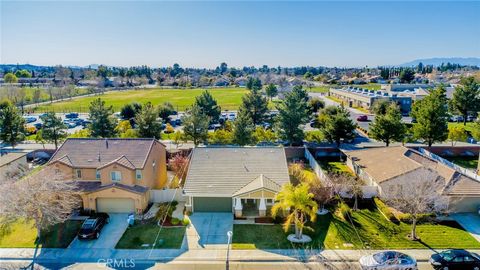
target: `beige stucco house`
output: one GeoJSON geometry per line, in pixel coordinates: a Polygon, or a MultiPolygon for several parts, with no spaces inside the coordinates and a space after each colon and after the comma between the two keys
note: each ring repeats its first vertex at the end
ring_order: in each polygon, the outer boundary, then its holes
{"type": "Polygon", "coordinates": [[[133,212],[140,213],[147,207],[151,189],[161,188],[165,186],[167,178],[166,165],[166,147],[156,139],[116,139],[67,139],[52,157],[48,164],[64,175],[66,180],[76,181],[82,193],[83,208],[100,212],[133,212]]]}
{"type": "Polygon", "coordinates": [[[480,208],[480,181],[473,178],[415,150],[401,146],[396,147],[380,147],[351,151],[345,151],[347,158],[346,163],[349,168],[368,185],[378,187],[378,191],[380,198],[383,192],[385,192],[397,185],[409,185],[414,177],[411,175],[418,174],[426,175],[422,172],[428,171],[430,180],[440,179],[444,183],[443,188],[439,191],[448,198],[448,212],[477,212],[480,208]]]}
{"type": "Polygon", "coordinates": [[[186,209],[193,212],[232,212],[238,217],[249,217],[266,216],[274,202],[274,198],[284,184],[290,183],[287,161],[284,148],[280,147],[198,147],[193,150],[184,187],[184,192],[187,197],[186,209]]]}

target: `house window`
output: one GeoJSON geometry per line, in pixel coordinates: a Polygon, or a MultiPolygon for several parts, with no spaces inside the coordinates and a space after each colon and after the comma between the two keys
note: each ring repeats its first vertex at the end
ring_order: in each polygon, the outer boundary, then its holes
{"type": "Polygon", "coordinates": [[[137,180],[141,180],[142,178],[142,171],[137,169],[136,172],[136,178],[137,180]]]}
{"type": "Polygon", "coordinates": [[[80,169],[76,169],[75,172],[76,176],[78,179],[82,178],[82,173],[80,169]]]}
{"type": "Polygon", "coordinates": [[[100,180],[101,176],[100,171],[98,170],[96,170],[96,179],[99,180],[100,180]]]}
{"type": "Polygon", "coordinates": [[[121,181],[121,172],[119,171],[112,171],[111,174],[111,180],[117,182],[121,181]]]}

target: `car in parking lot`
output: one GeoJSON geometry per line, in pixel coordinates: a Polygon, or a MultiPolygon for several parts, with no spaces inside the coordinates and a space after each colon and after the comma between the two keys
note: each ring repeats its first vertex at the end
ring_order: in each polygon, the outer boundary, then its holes
{"type": "Polygon", "coordinates": [[[98,239],[100,235],[100,233],[102,229],[109,221],[109,215],[106,213],[98,213],[86,219],[82,225],[78,233],[78,238],[82,240],[83,239],[98,239]]]}
{"type": "Polygon", "coordinates": [[[361,257],[359,261],[360,265],[363,270],[409,270],[413,270],[417,269],[417,263],[415,259],[403,253],[395,251],[383,251],[370,255],[366,255],[361,257]]]}
{"type": "Polygon", "coordinates": [[[70,119],[78,118],[79,114],[74,112],[70,113],[65,114],[65,118],[70,119]]]}
{"type": "Polygon", "coordinates": [[[355,119],[358,121],[363,122],[368,121],[368,116],[366,115],[360,115],[355,119]]]}
{"type": "Polygon", "coordinates": [[[26,123],[32,123],[37,121],[37,118],[33,116],[27,116],[25,117],[24,118],[26,123]]]}
{"type": "Polygon", "coordinates": [[[442,252],[433,254],[429,261],[434,269],[451,270],[480,270],[480,259],[479,255],[472,253],[462,249],[450,249],[442,252]]]}
{"type": "Polygon", "coordinates": [[[43,124],[41,123],[36,123],[32,125],[38,130],[42,128],[43,126],[43,124]]]}

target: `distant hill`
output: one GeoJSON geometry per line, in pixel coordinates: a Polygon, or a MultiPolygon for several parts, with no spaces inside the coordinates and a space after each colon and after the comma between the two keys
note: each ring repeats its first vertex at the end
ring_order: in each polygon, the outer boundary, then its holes
{"type": "Polygon", "coordinates": [[[434,58],[420,59],[414,60],[400,65],[398,66],[406,67],[415,66],[419,64],[420,62],[424,65],[428,65],[439,66],[443,63],[448,63],[464,65],[469,66],[479,66],[480,68],[480,58],[471,57],[467,58],[455,57],[451,57],[453,58],[434,58]]]}

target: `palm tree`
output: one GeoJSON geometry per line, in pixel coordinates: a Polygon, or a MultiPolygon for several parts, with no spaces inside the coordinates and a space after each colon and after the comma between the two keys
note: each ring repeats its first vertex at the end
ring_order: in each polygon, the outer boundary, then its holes
{"type": "Polygon", "coordinates": [[[273,217],[277,216],[280,210],[289,211],[289,213],[283,225],[285,232],[289,230],[292,223],[293,222],[295,226],[295,238],[301,240],[302,238],[303,228],[310,228],[304,226],[309,216],[310,221],[314,222],[316,218],[316,213],[318,209],[317,203],[313,200],[314,194],[309,192],[309,184],[302,183],[296,186],[289,184],[284,185],[281,190],[276,196],[275,200],[276,202],[271,210],[273,217]]]}

